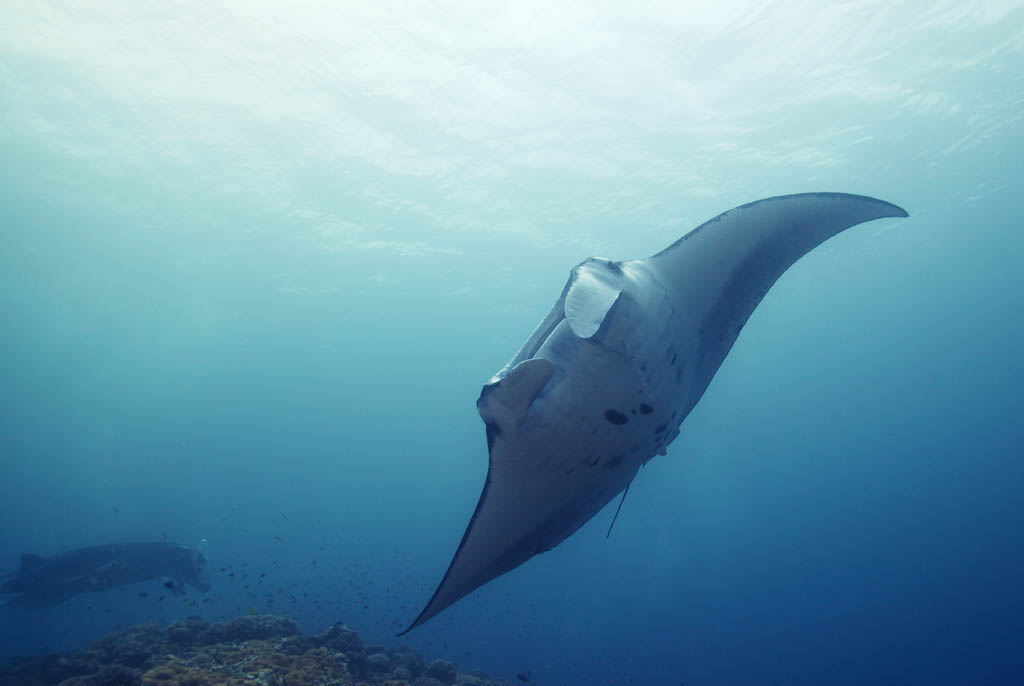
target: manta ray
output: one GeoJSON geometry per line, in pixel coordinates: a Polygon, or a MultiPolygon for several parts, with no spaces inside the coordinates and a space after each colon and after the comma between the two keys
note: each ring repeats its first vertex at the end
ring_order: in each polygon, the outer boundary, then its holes
{"type": "Polygon", "coordinates": [[[870,197],[839,193],[808,193],[768,198],[734,208],[705,223],[648,259],[620,262],[592,257],[574,267],[558,301],[510,361],[484,385],[476,405],[486,430],[489,464],[482,494],[445,575],[423,611],[401,635],[416,628],[474,590],[565,540],[631,484],[639,469],[656,455],[664,455],[730,350],[748,318],[774,282],[803,255],[845,229],[874,219],[909,216],[901,207],[870,197]]]}
{"type": "Polygon", "coordinates": [[[108,544],[75,549],[47,557],[34,554],[23,554],[18,571],[0,577],[0,593],[12,595],[4,604],[19,608],[34,609],[55,605],[81,593],[104,591],[111,588],[137,583],[163,576],[167,578],[163,585],[174,594],[184,593],[184,582],[205,594],[211,587],[204,554],[188,546],[165,542],[123,543],[108,544]]]}

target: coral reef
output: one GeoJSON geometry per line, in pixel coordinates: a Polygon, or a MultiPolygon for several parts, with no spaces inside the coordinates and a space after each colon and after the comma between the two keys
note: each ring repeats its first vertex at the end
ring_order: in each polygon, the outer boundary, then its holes
{"type": "Polygon", "coordinates": [[[46,683],[62,686],[381,686],[504,686],[504,682],[477,671],[460,675],[451,661],[436,659],[427,664],[419,655],[405,647],[365,646],[357,631],[338,622],[319,635],[302,636],[295,621],[272,615],[250,615],[212,624],[196,616],[161,627],[155,623],[142,624],[104,637],[86,651],[21,660],[0,670],[0,686],[38,686],[46,683]]]}

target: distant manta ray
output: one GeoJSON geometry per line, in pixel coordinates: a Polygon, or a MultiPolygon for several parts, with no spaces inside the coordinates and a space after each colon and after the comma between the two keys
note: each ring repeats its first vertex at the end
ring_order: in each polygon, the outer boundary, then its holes
{"type": "Polygon", "coordinates": [[[485,425],[490,464],[480,499],[447,571],[426,607],[401,635],[412,630],[484,584],[565,540],[632,482],[639,468],[656,455],[663,455],[727,355],[748,318],[774,282],[803,255],[846,228],[878,218],[909,216],[902,208],[874,198],[840,193],[809,193],[768,198],[735,208],[710,220],[649,259],[620,262],[591,257],[573,269],[559,300],[517,353],[483,388],[476,405],[485,425]]]}
{"type": "Polygon", "coordinates": [[[0,577],[0,593],[13,596],[3,604],[23,608],[39,608],[55,605],[81,593],[100,591],[136,583],[163,576],[168,578],[164,585],[174,593],[182,593],[184,582],[204,593],[211,588],[204,554],[189,547],[168,542],[143,542],[139,543],[107,544],[76,549],[48,557],[32,554],[22,554],[20,567],[16,572],[0,577]]]}

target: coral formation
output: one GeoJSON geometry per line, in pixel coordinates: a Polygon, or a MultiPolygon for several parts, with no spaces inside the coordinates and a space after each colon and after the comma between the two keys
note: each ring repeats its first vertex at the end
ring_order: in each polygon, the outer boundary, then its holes
{"type": "Polygon", "coordinates": [[[87,650],[61,656],[55,655],[22,660],[0,670],[0,686],[38,686],[42,684],[73,686],[445,686],[453,683],[480,686],[499,686],[505,684],[476,670],[471,674],[458,674],[454,664],[437,658],[427,665],[421,657],[407,647],[364,646],[358,632],[338,622],[320,635],[302,636],[295,621],[272,615],[250,615],[212,624],[197,616],[162,627],[152,622],[106,636],[87,650]]]}
{"type": "Polygon", "coordinates": [[[439,658],[432,661],[427,669],[428,675],[441,682],[447,684],[454,683],[457,675],[454,665],[450,662],[439,658]]]}

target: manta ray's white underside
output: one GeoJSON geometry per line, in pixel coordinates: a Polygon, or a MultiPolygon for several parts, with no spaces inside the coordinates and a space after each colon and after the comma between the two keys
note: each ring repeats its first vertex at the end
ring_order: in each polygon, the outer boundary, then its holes
{"type": "Polygon", "coordinates": [[[563,541],[629,485],[641,466],[664,451],[704,392],[755,307],[778,277],[804,254],[846,228],[877,218],[908,216],[900,207],[869,197],[835,193],[812,193],[769,198],[736,208],[710,220],[649,259],[620,262],[592,257],[574,268],[559,300],[511,361],[484,386],[476,406],[485,423],[490,462],[486,481],[475,511],[448,570],[432,598],[406,632],[418,626],[475,589],[563,541]]]}

